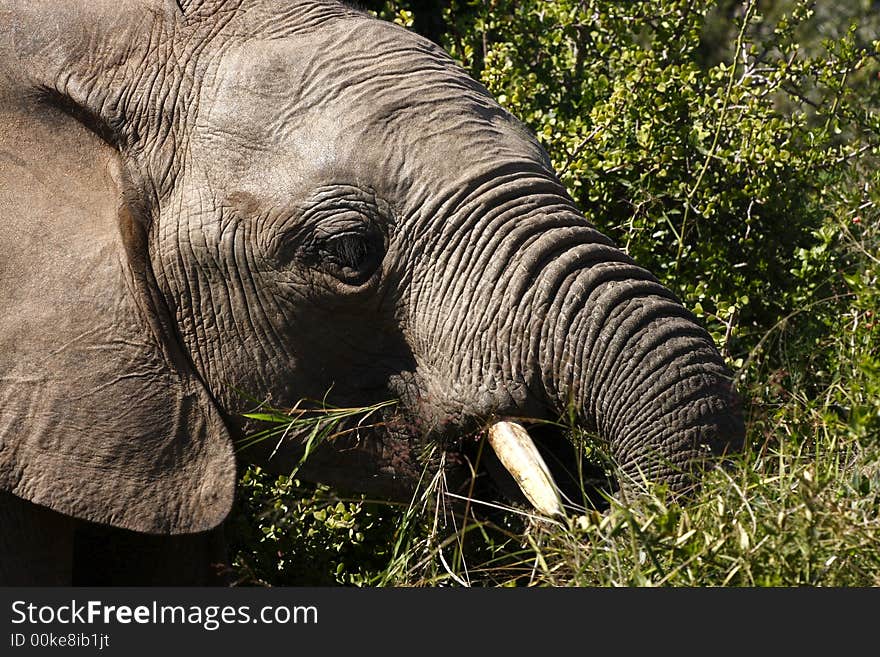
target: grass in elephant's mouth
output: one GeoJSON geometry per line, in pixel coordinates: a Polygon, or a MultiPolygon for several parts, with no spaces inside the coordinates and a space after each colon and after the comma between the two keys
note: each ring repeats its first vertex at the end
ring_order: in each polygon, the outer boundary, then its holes
{"type": "Polygon", "coordinates": [[[390,400],[363,407],[336,407],[324,401],[301,399],[290,409],[279,409],[260,402],[256,410],[242,414],[245,418],[268,424],[266,428],[250,433],[236,444],[237,451],[242,451],[259,444],[269,441],[274,442],[273,455],[286,440],[295,438],[302,441],[304,452],[300,460],[293,468],[292,477],[315,449],[324,442],[344,435],[380,426],[384,422],[373,419],[381,410],[396,405],[398,401],[390,400]]]}

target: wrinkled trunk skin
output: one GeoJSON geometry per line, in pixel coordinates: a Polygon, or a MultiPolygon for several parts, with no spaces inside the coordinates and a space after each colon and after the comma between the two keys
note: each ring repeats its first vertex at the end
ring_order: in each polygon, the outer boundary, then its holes
{"type": "MultiPolygon", "coordinates": [[[[587,232],[574,230],[567,239],[568,251],[552,259],[536,276],[535,288],[544,292],[540,306],[544,311],[536,355],[546,398],[560,415],[567,416],[572,409],[576,418],[601,438],[619,469],[618,479],[623,491],[637,489],[647,480],[666,483],[673,491],[683,491],[693,483],[694,468],[704,456],[741,448],[743,429],[731,375],[707,332],[697,324],[694,317],[652,275],[606,244],[587,241],[587,232]],[[574,234],[584,232],[580,240],[574,234]]],[[[549,261],[546,255],[534,261],[549,261]]]]}
{"type": "Polygon", "coordinates": [[[731,375],[707,332],[668,290],[586,221],[557,182],[544,176],[522,172],[496,178],[488,188],[477,189],[460,212],[482,213],[480,217],[458,218],[459,223],[473,222],[478,241],[464,246],[465,254],[448,248],[435,261],[452,271],[439,293],[444,310],[432,313],[422,332],[438,354],[464,354],[444,367],[442,356],[425,367],[433,376],[432,408],[447,409],[434,423],[440,426],[456,417],[455,400],[466,399],[457,416],[482,417],[505,414],[558,418],[574,415],[580,426],[596,432],[618,467],[618,480],[623,491],[638,489],[645,480],[665,483],[674,491],[685,491],[694,481],[695,467],[705,455],[736,451],[741,447],[744,430],[731,375]]]}
{"type": "Polygon", "coordinates": [[[674,492],[686,489],[693,481],[693,467],[708,453],[718,454],[741,447],[743,428],[730,375],[709,336],[670,294],[636,267],[621,264],[615,267],[586,269],[575,276],[582,290],[583,306],[572,315],[548,316],[547,342],[542,357],[548,394],[561,410],[570,404],[577,410],[577,415],[606,442],[611,456],[620,469],[620,483],[623,489],[636,489],[646,480],[667,483],[674,492]]]}

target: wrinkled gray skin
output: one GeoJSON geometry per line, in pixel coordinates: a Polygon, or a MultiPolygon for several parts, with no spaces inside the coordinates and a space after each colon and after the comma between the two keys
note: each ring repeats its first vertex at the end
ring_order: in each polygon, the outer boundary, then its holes
{"type": "MultiPolygon", "coordinates": [[[[408,496],[424,466],[427,442],[448,449],[449,482],[454,486],[464,458],[455,439],[495,416],[558,417],[569,409],[606,442],[621,468],[620,481],[644,475],[683,490],[701,453],[738,447],[743,431],[729,377],[710,338],[668,291],[582,218],[560,184],[537,141],[437,47],[412,33],[332,2],[249,0],[0,0],[0,470],[0,583],[200,583],[219,553],[217,531],[232,503],[236,472],[233,442],[249,430],[236,419],[252,405],[235,391],[246,391],[285,406],[307,396],[350,406],[400,399],[387,429],[351,434],[312,456],[305,477],[392,498],[408,496]]],[[[292,439],[268,464],[289,469],[300,444],[292,439]]]]}

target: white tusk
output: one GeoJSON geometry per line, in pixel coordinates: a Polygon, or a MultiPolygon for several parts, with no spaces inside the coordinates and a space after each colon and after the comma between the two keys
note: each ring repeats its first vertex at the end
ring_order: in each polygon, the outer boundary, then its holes
{"type": "Polygon", "coordinates": [[[558,489],[546,464],[523,425],[510,421],[497,421],[488,428],[488,441],[503,465],[513,477],[526,497],[540,513],[549,516],[565,516],[558,489]]]}

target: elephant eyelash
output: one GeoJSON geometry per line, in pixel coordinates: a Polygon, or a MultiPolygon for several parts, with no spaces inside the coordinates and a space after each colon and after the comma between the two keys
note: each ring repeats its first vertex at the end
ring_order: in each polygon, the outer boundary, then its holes
{"type": "Polygon", "coordinates": [[[341,265],[353,269],[359,269],[364,262],[370,255],[371,247],[368,241],[363,235],[356,233],[346,233],[334,236],[326,241],[327,253],[332,257],[341,265]]]}
{"type": "Polygon", "coordinates": [[[381,264],[385,251],[385,242],[384,237],[377,228],[364,226],[364,230],[350,230],[326,236],[320,240],[317,250],[319,263],[318,268],[349,285],[357,286],[362,285],[371,279],[381,264]]]}

